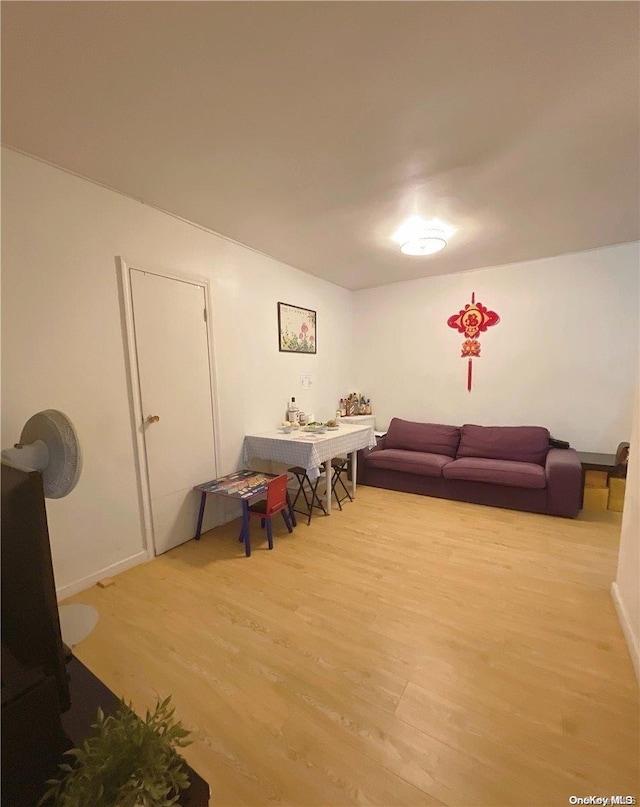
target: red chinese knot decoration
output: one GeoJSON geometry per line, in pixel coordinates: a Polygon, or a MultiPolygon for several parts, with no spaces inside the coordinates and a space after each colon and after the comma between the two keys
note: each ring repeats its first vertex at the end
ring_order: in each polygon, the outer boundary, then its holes
{"type": "Polygon", "coordinates": [[[489,327],[497,324],[500,320],[496,312],[489,310],[479,302],[475,303],[475,293],[472,293],[471,303],[466,305],[464,309],[449,318],[447,322],[448,326],[456,329],[466,337],[462,345],[461,358],[468,358],[467,389],[471,392],[472,384],[472,358],[479,358],[481,346],[478,337],[480,333],[486,332],[489,327]]]}

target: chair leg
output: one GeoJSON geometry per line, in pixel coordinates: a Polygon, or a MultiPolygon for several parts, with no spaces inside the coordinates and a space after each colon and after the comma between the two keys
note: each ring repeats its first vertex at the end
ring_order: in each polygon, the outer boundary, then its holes
{"type": "Polygon", "coordinates": [[[336,489],[336,483],[338,480],[338,469],[334,467],[333,472],[331,479],[331,495],[336,497],[336,502],[341,511],[342,509],[342,501],[338,495],[338,491],[336,489]]]}
{"type": "Polygon", "coordinates": [[[316,494],[316,490],[318,483],[318,478],[312,486],[310,482],[311,494],[311,500],[308,509],[308,513],[307,526],[309,526],[311,521],[314,502],[317,498],[316,494]]]}
{"type": "Polygon", "coordinates": [[[295,514],[292,503],[290,497],[288,490],[287,493],[287,499],[288,511],[293,527],[297,526],[295,514]]]}
{"type": "Polygon", "coordinates": [[[314,497],[313,493],[312,492],[311,503],[308,508],[308,511],[307,526],[309,526],[311,521],[314,497]]]}
{"type": "Polygon", "coordinates": [[[328,514],[324,506],[317,494],[317,490],[319,478],[313,484],[307,474],[294,473],[299,486],[290,509],[291,522],[295,527],[296,523],[294,512],[301,494],[305,502],[306,511],[299,510],[295,511],[301,514],[307,516],[307,526],[309,526],[311,520],[313,508],[318,506],[326,516],[328,514]],[[304,483],[308,483],[308,490],[304,483]]]}
{"type": "Polygon", "coordinates": [[[298,483],[298,488],[297,490],[291,506],[292,508],[296,508],[295,507],[302,491],[302,487],[301,480],[300,476],[296,473],[294,475],[298,483]]]}
{"type": "Polygon", "coordinates": [[[351,494],[345,485],[341,475],[339,473],[338,479],[344,491],[345,495],[345,497],[348,497],[350,502],[354,501],[351,494]]]}
{"type": "Polygon", "coordinates": [[[266,521],[266,529],[268,541],[268,547],[271,551],[273,548],[272,521],[273,519],[269,518],[266,521]]]}
{"type": "Polygon", "coordinates": [[[347,498],[351,501],[353,501],[352,496],[346,486],[342,477],[342,472],[346,470],[346,466],[335,468],[332,483],[334,492],[339,505],[343,500],[347,498]],[[343,496],[339,496],[337,488],[338,482],[344,492],[343,496]]]}
{"type": "MultiPolygon", "coordinates": [[[[311,501],[312,505],[309,509],[309,516],[307,524],[310,524],[313,501],[317,502],[317,506],[321,508],[323,513],[327,516],[327,512],[323,503],[317,494],[317,490],[320,479],[320,477],[318,477],[313,485],[311,489],[312,491],[311,501]]],[[[327,483],[330,484],[327,474],[327,483]]]]}
{"type": "Polygon", "coordinates": [[[306,477],[301,478],[296,475],[297,480],[298,478],[299,487],[293,502],[292,506],[292,510],[295,510],[296,505],[299,498],[302,493],[308,511],[310,507],[309,500],[308,501],[306,490],[304,486],[304,481],[306,477]]]}
{"type": "Polygon", "coordinates": [[[336,501],[341,512],[342,510],[341,499],[338,495],[338,493],[336,490],[337,474],[337,470],[334,470],[331,481],[332,491],[332,495],[335,496],[336,501]]]}
{"type": "Polygon", "coordinates": [[[261,520],[261,528],[264,529],[265,525],[265,520],[263,517],[261,520]]]}
{"type": "MultiPolygon", "coordinates": [[[[303,513],[308,516],[307,525],[308,527],[310,523],[312,508],[313,498],[309,501],[304,483],[307,478],[307,475],[302,476],[296,475],[299,485],[299,487],[293,502],[292,509],[294,511],[301,493],[305,501],[306,509],[307,510],[303,513]]],[[[298,512],[302,514],[301,510],[296,512],[298,512]]]]}
{"type": "Polygon", "coordinates": [[[293,533],[293,528],[291,520],[289,515],[286,510],[282,510],[281,512],[289,533],[293,533]]]}

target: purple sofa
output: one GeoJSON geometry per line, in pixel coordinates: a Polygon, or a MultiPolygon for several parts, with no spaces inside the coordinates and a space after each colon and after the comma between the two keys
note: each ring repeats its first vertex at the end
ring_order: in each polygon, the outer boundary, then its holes
{"type": "Polygon", "coordinates": [[[360,451],[358,465],[358,483],[426,495],[525,511],[575,518],[579,513],[581,501],[582,469],[576,450],[550,448],[548,430],[541,427],[490,427],[467,424],[461,427],[436,424],[411,422],[394,417],[385,436],[374,449],[360,451]]]}

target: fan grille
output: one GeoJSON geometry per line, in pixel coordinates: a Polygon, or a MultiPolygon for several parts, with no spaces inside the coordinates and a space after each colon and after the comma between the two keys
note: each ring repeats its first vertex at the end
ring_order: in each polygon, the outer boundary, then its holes
{"type": "Polygon", "coordinates": [[[46,498],[60,498],[68,494],[76,484],[79,478],[81,469],[81,456],[79,443],[76,432],[69,418],[60,411],[51,409],[34,414],[24,426],[20,440],[25,445],[41,439],[46,445],[49,453],[49,462],[43,473],[43,486],[46,498]]]}

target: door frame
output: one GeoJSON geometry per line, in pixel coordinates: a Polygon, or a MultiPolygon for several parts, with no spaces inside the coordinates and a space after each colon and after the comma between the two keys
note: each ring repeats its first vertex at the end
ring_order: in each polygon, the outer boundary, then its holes
{"type": "Polygon", "coordinates": [[[136,262],[130,263],[120,256],[116,256],[116,262],[120,284],[127,377],[134,448],[140,512],[144,548],[148,561],[156,557],[156,552],[152,513],[150,488],[146,449],[141,389],[135,335],[135,325],[131,279],[131,271],[135,270],[168,279],[186,283],[203,288],[205,302],[207,339],[214,446],[214,475],[218,476],[220,441],[216,366],[214,348],[210,279],[200,276],[171,272],[167,270],[143,267],[136,262]]]}

